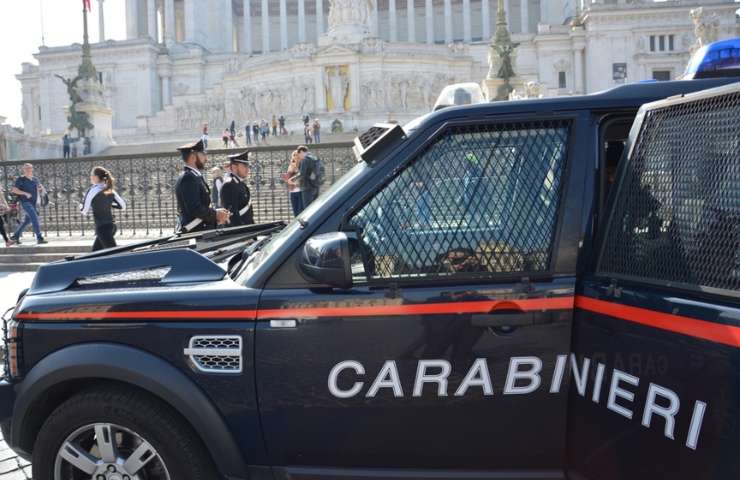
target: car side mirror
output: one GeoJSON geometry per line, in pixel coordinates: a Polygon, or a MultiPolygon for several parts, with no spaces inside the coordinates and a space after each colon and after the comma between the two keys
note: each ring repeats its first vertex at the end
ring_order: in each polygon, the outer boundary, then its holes
{"type": "Polygon", "coordinates": [[[345,232],[331,232],[309,238],[304,245],[303,251],[300,260],[300,270],[309,280],[343,289],[349,289],[352,285],[352,277],[350,253],[349,238],[345,232]]]}

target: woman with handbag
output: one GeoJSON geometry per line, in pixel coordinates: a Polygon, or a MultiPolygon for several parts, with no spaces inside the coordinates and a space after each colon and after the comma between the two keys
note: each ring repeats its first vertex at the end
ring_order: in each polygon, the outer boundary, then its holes
{"type": "Polygon", "coordinates": [[[5,242],[5,246],[8,247],[12,246],[15,242],[9,238],[7,234],[5,229],[4,218],[5,215],[10,209],[5,197],[5,193],[1,187],[0,189],[0,234],[5,242]]]}
{"type": "Polygon", "coordinates": [[[93,251],[110,248],[117,246],[114,236],[118,230],[112,212],[113,208],[125,210],[126,204],[114,189],[114,178],[108,170],[99,166],[93,169],[90,175],[91,186],[85,196],[81,210],[82,214],[86,215],[92,212],[95,224],[96,238],[93,245],[93,251]]]}
{"type": "Polygon", "coordinates": [[[300,159],[297,150],[292,152],[289,166],[286,173],[282,176],[288,188],[290,202],[294,216],[298,216],[303,211],[302,192],[299,180],[300,159]]]}

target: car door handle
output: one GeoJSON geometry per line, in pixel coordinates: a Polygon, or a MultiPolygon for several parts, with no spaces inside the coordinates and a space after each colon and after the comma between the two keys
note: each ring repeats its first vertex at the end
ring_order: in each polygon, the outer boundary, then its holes
{"type": "Polygon", "coordinates": [[[534,324],[534,312],[513,311],[507,311],[493,312],[489,314],[473,314],[471,320],[471,325],[479,327],[514,327],[525,326],[534,324]]]}

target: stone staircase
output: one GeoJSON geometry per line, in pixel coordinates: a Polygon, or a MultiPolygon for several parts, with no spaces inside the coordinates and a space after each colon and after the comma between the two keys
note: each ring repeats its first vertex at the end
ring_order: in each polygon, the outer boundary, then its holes
{"type": "Polygon", "coordinates": [[[26,243],[8,248],[0,248],[0,272],[12,272],[35,271],[42,265],[51,262],[63,259],[67,257],[91,251],[90,242],[76,244],[54,245],[53,242],[49,244],[41,246],[36,246],[34,242],[29,241],[26,243]]]}

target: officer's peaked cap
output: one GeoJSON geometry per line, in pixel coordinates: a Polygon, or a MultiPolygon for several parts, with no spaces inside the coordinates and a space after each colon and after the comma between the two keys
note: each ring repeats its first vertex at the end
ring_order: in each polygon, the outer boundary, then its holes
{"type": "Polygon", "coordinates": [[[177,150],[180,151],[185,159],[190,152],[204,152],[205,150],[203,142],[201,138],[200,140],[177,147],[177,150]]]}
{"type": "Polygon", "coordinates": [[[248,165],[249,165],[248,158],[249,160],[249,155],[250,151],[248,150],[238,154],[229,155],[228,157],[230,162],[233,163],[242,163],[248,165]]]}

